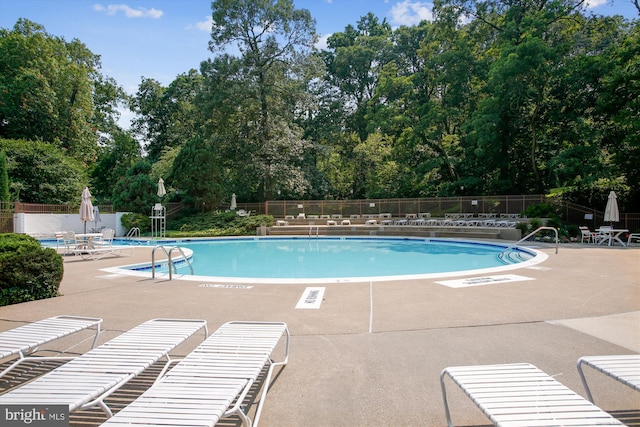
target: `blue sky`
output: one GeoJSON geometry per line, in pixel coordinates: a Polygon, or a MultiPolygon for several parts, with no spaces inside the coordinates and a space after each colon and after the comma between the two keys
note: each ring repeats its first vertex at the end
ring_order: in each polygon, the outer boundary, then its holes
{"type": "MultiPolygon", "coordinates": [[[[176,76],[193,68],[198,69],[200,62],[212,56],[208,49],[211,8],[211,0],[0,0],[0,27],[11,29],[18,18],[22,17],[43,25],[48,33],[70,40],[76,38],[85,44],[93,53],[101,56],[102,73],[112,77],[130,93],[135,93],[142,76],[155,79],[167,86],[176,76]]],[[[317,31],[325,38],[332,33],[341,31],[349,24],[355,25],[360,17],[372,12],[381,19],[385,18],[394,27],[402,25],[414,25],[422,19],[430,19],[431,2],[418,0],[294,0],[296,7],[309,9],[317,24],[317,31]]],[[[629,0],[591,0],[592,12],[600,14],[622,14],[628,18],[637,17],[637,13],[629,0]]]]}

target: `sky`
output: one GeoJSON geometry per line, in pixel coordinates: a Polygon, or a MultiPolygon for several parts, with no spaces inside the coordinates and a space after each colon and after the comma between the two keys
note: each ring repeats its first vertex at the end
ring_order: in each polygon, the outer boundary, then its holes
{"type": "MultiPolygon", "coordinates": [[[[43,25],[48,33],[70,41],[75,38],[81,41],[95,54],[100,55],[103,74],[113,78],[130,94],[135,94],[142,77],[155,79],[166,87],[180,74],[188,72],[192,68],[198,70],[200,62],[212,57],[208,47],[211,18],[211,0],[0,0],[0,28],[11,29],[20,17],[43,25]]],[[[343,31],[348,24],[355,25],[361,17],[371,12],[381,20],[386,18],[393,28],[403,25],[415,25],[423,19],[431,19],[432,1],[412,0],[294,0],[295,7],[308,9],[316,22],[316,30],[321,36],[321,44],[331,33],[343,31]]],[[[639,17],[630,0],[590,0],[590,12],[604,15],[621,14],[630,19],[639,17]]]]}

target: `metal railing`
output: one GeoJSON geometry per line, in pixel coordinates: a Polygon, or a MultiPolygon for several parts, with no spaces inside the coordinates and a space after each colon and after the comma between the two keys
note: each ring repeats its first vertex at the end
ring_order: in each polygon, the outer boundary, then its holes
{"type": "Polygon", "coordinates": [[[177,273],[177,268],[175,265],[172,255],[173,251],[177,250],[181,256],[176,259],[178,260],[183,259],[185,263],[189,266],[191,275],[195,274],[191,263],[184,253],[184,251],[179,246],[175,246],[171,247],[168,251],[164,245],[160,245],[155,247],[152,251],[151,264],[152,262],[152,278],[155,278],[155,251],[161,248],[167,257],[168,266],[169,274],[169,280],[172,281],[172,272],[177,273]]]}
{"type": "Polygon", "coordinates": [[[559,241],[559,237],[558,230],[553,227],[541,226],[516,242],[510,245],[500,253],[503,254],[519,244],[525,241],[529,238],[533,236],[542,230],[550,230],[554,231],[555,235],[555,253],[558,254],[559,241]]]}

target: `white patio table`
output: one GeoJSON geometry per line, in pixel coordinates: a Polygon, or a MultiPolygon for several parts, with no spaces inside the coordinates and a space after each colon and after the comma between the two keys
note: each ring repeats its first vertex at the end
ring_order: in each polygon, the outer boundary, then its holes
{"type": "Polygon", "coordinates": [[[627,229],[602,228],[596,229],[596,231],[601,234],[607,234],[609,236],[599,241],[597,245],[600,245],[606,241],[608,242],[608,246],[612,246],[616,240],[622,246],[626,246],[625,242],[620,238],[621,234],[629,232],[629,230],[627,229]]]}
{"type": "Polygon", "coordinates": [[[74,234],[78,242],[78,249],[95,249],[95,240],[102,237],[102,233],[81,233],[79,234],[74,234]]]}

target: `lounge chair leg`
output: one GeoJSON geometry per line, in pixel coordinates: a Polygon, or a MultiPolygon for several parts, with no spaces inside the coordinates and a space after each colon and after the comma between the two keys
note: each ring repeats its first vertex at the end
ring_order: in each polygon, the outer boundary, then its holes
{"type": "Polygon", "coordinates": [[[448,405],[444,380],[444,376],[447,374],[446,370],[443,370],[440,375],[441,390],[442,392],[443,399],[446,419],[448,427],[454,427],[451,420],[450,411],[448,405]]]}

